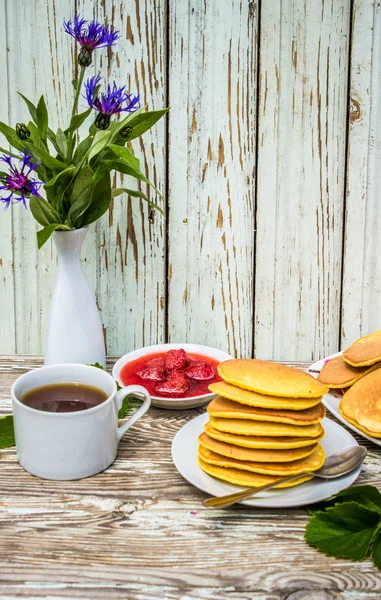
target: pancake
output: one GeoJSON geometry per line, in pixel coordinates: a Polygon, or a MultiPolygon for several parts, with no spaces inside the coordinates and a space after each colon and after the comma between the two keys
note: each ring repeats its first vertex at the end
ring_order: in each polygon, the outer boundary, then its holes
{"type": "Polygon", "coordinates": [[[345,419],[370,436],[374,437],[381,438],[381,369],[377,369],[363,377],[350,388],[343,396],[340,402],[339,408],[341,413],[345,419]]]}
{"type": "MultiPolygon", "coordinates": [[[[208,474],[222,480],[244,487],[260,487],[272,483],[278,479],[278,477],[269,475],[265,475],[232,468],[221,467],[207,463],[199,457],[198,460],[199,466],[208,474]]],[[[277,488],[292,487],[300,484],[312,478],[307,476],[276,486],[277,488]]]]}
{"type": "Polygon", "coordinates": [[[251,436],[232,434],[214,429],[208,421],[204,427],[205,431],[211,438],[241,447],[247,448],[280,450],[300,448],[308,446],[321,440],[324,436],[324,432],[323,427],[320,435],[313,439],[306,437],[285,437],[279,436],[275,437],[255,436],[251,436]]]}
{"type": "Polygon", "coordinates": [[[274,423],[263,421],[254,421],[238,419],[228,419],[216,417],[210,417],[210,422],[213,428],[217,430],[240,435],[274,437],[284,436],[316,438],[321,432],[322,428],[320,424],[306,425],[302,427],[301,426],[279,423],[274,423]]]}
{"type": "Polygon", "coordinates": [[[343,353],[343,359],[349,364],[355,367],[368,366],[381,361],[381,330],[372,333],[357,340],[347,349],[343,353]]]}
{"type": "Polygon", "coordinates": [[[317,447],[311,455],[293,462],[279,463],[265,463],[249,461],[242,461],[230,457],[226,457],[205,448],[200,444],[197,456],[204,462],[221,467],[237,469],[268,475],[281,476],[296,475],[306,473],[310,473],[319,469],[323,465],[325,456],[322,446],[318,443],[317,447]]]}
{"type": "Polygon", "coordinates": [[[342,356],[337,356],[326,363],[321,370],[317,378],[321,382],[325,384],[330,388],[337,389],[345,388],[349,387],[370,371],[381,365],[375,365],[370,367],[366,366],[362,367],[354,367],[345,361],[342,356]]]}
{"type": "Polygon", "coordinates": [[[245,448],[226,443],[212,438],[204,432],[198,438],[200,445],[209,450],[223,456],[243,461],[266,463],[292,462],[297,461],[312,454],[317,447],[317,443],[300,448],[295,449],[273,450],[245,448]]]}
{"type": "Polygon", "coordinates": [[[261,394],[279,397],[296,398],[321,398],[324,394],[328,392],[328,388],[309,374],[301,370],[274,362],[256,359],[233,359],[222,362],[218,365],[217,369],[220,376],[224,381],[244,389],[257,392],[261,394]]]}
{"type": "Polygon", "coordinates": [[[209,385],[209,390],[219,396],[228,399],[250,406],[254,406],[262,408],[292,410],[296,411],[308,409],[320,403],[321,398],[288,398],[275,396],[265,395],[252,391],[246,390],[224,382],[219,382],[209,385]]]}
{"type": "Polygon", "coordinates": [[[209,403],[207,410],[210,416],[216,417],[242,419],[276,422],[304,426],[318,423],[324,418],[325,414],[324,404],[320,403],[311,408],[299,411],[282,410],[268,409],[244,405],[222,397],[217,397],[209,403]]]}

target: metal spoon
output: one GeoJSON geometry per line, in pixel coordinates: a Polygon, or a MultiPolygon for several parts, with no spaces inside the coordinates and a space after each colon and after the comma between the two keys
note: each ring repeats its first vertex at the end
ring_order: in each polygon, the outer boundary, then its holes
{"type": "Polygon", "coordinates": [[[281,483],[295,480],[301,477],[311,476],[323,479],[334,479],[347,474],[362,464],[368,450],[362,446],[353,446],[331,455],[326,458],[322,467],[316,471],[287,477],[281,477],[269,484],[256,488],[249,488],[240,492],[218,497],[209,498],[202,503],[206,506],[216,508],[225,508],[239,501],[280,484],[281,483]]]}

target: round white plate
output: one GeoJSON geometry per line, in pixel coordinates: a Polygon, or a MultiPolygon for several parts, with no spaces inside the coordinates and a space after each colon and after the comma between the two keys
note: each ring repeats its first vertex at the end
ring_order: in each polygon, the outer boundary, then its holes
{"type": "MultiPolygon", "coordinates": [[[[219,480],[205,473],[199,466],[197,461],[198,437],[204,430],[204,426],[208,419],[208,414],[206,413],[195,418],[181,428],[177,433],[172,444],[172,458],[177,469],[184,478],[199,489],[213,496],[221,496],[239,491],[244,488],[219,480]]],[[[269,490],[259,493],[251,499],[242,501],[242,504],[259,507],[276,508],[284,508],[301,506],[315,503],[326,499],[351,485],[360,474],[361,466],[351,473],[335,480],[320,480],[316,478],[297,486],[280,490],[269,490]]],[[[321,421],[326,433],[321,443],[327,456],[348,447],[358,445],[352,435],[339,425],[326,418],[321,421]]]]}
{"type": "MultiPolygon", "coordinates": [[[[323,403],[328,410],[340,421],[347,427],[361,436],[378,445],[381,446],[381,439],[369,436],[344,418],[339,410],[339,406],[342,395],[341,390],[331,389],[323,398],[323,403]]],[[[341,355],[343,353],[339,352],[317,362],[309,367],[308,372],[309,373],[316,378],[325,363],[331,359],[341,355]]]]}

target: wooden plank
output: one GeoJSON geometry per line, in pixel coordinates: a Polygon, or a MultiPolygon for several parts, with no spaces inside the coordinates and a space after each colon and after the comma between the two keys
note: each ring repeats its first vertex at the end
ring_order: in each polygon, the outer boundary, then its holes
{"type": "Polygon", "coordinates": [[[346,128],[348,47],[350,19],[350,3],[344,0],[308,2],[304,0],[287,0],[281,3],[263,2],[261,14],[261,50],[258,149],[257,232],[256,257],[255,321],[255,353],[257,357],[280,359],[315,359],[337,350],[339,341],[340,296],[346,128]]]}
{"type": "MultiPolygon", "coordinates": [[[[136,348],[164,341],[165,331],[165,221],[159,212],[151,211],[145,202],[124,194],[113,200],[109,214],[105,215],[98,225],[97,242],[97,295],[106,336],[108,353],[123,354],[136,348]]],[[[113,49],[108,52],[103,51],[96,56],[96,70],[100,69],[105,84],[115,80],[118,85],[126,85],[130,93],[140,93],[142,105],[147,105],[149,110],[162,109],[166,104],[166,2],[162,0],[130,0],[118,6],[110,2],[95,1],[95,15],[100,21],[104,20],[121,32],[121,38],[113,49]]],[[[166,140],[166,124],[163,118],[151,131],[146,132],[142,138],[133,141],[132,148],[141,162],[141,169],[165,196],[166,140]]],[[[156,195],[148,186],[126,176],[114,178],[114,187],[141,188],[154,202],[158,202],[156,195]]],[[[84,2],[84,8],[88,10],[88,2],[84,2]]]]}
{"type": "MultiPolygon", "coordinates": [[[[234,506],[226,510],[212,511],[200,505],[205,495],[187,482],[178,474],[171,460],[171,441],[180,427],[205,409],[171,411],[152,409],[123,438],[116,462],[109,469],[95,477],[72,482],[54,482],[31,476],[18,466],[14,449],[0,450],[0,524],[1,532],[0,559],[0,598],[69,598],[104,599],[139,598],[144,600],[186,598],[217,600],[231,598],[238,600],[260,599],[265,600],[326,600],[377,599],[381,590],[381,578],[369,560],[359,563],[325,556],[307,545],[303,538],[308,512],[303,508],[276,510],[234,506]]],[[[41,363],[41,359],[34,357],[0,357],[0,410],[9,405],[9,386],[15,375],[41,363]]],[[[358,482],[380,486],[381,470],[378,447],[359,437],[369,447],[366,463],[358,482]]]]}
{"type": "MultiPolygon", "coordinates": [[[[51,125],[53,129],[67,121],[68,109],[70,102],[72,72],[71,67],[71,38],[64,33],[62,27],[63,18],[70,16],[75,1],[63,3],[55,3],[38,0],[32,2],[15,1],[6,3],[6,21],[8,53],[9,123],[14,126],[16,122],[28,122],[31,118],[22,100],[17,96],[16,91],[20,91],[36,104],[39,97],[43,92],[47,103],[51,125]]],[[[55,271],[55,261],[51,241],[39,252],[37,248],[36,232],[39,228],[29,212],[19,205],[12,208],[13,227],[14,271],[8,265],[8,278],[12,277],[15,291],[14,303],[16,334],[15,351],[42,352],[45,328],[55,271]]],[[[3,220],[11,215],[2,215],[3,220]]],[[[6,243],[10,244],[9,235],[6,243]]]]}
{"type": "Polygon", "coordinates": [[[380,2],[354,0],[353,9],[352,44],[350,82],[350,108],[348,126],[348,140],[346,218],[342,309],[342,348],[346,347],[359,337],[380,328],[381,294],[381,243],[380,238],[381,216],[379,208],[379,200],[381,184],[381,42],[381,9],[380,2]]]}
{"type": "MultiPolygon", "coordinates": [[[[2,352],[15,352],[15,318],[13,274],[13,242],[12,219],[12,206],[7,213],[0,214],[0,296],[1,312],[0,345],[2,352]]],[[[10,91],[8,85],[8,57],[9,53],[7,47],[6,5],[4,0],[0,0],[0,80],[2,83],[2,95],[4,109],[1,114],[0,120],[7,122],[9,117],[9,110],[8,101],[10,91]]],[[[9,150],[9,145],[2,136],[0,146],[9,150]]],[[[5,165],[3,162],[0,170],[5,170],[5,165]]]]}
{"type": "Polygon", "coordinates": [[[170,341],[189,341],[210,344],[240,356],[251,356],[252,346],[254,213],[254,193],[257,47],[258,13],[256,3],[233,0],[211,1],[193,0],[189,3],[170,0],[170,27],[169,92],[171,109],[169,135],[169,293],[168,326],[170,341]]]}

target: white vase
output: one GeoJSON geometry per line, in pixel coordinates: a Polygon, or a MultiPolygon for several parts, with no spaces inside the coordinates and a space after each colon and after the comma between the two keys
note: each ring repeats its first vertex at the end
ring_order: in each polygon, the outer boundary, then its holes
{"type": "Polygon", "coordinates": [[[88,284],[80,263],[80,251],[87,232],[87,228],[70,231],[56,231],[52,236],[57,249],[58,257],[58,269],[51,302],[46,340],[45,355],[45,365],[64,363],[75,363],[90,364],[98,362],[105,368],[105,346],[102,326],[99,313],[94,296],[88,284]]]}

